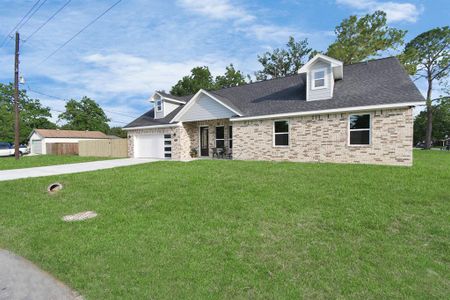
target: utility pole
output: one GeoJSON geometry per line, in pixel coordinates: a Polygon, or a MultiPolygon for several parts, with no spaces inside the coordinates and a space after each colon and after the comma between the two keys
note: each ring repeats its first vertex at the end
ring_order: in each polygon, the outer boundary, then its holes
{"type": "Polygon", "coordinates": [[[15,139],[14,144],[15,158],[17,161],[20,157],[19,152],[20,132],[19,134],[20,127],[19,106],[19,49],[20,37],[18,31],[15,34],[15,56],[14,79],[14,96],[15,118],[15,139]]]}

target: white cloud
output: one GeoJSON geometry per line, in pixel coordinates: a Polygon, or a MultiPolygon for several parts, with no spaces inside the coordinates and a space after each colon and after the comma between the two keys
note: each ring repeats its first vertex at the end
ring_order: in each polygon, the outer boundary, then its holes
{"type": "Polygon", "coordinates": [[[231,19],[241,21],[250,21],[256,19],[253,15],[249,13],[243,8],[236,5],[227,0],[179,0],[178,4],[186,9],[213,19],[223,19],[221,20],[231,19]]]}
{"type": "Polygon", "coordinates": [[[127,93],[131,92],[136,93],[149,94],[158,89],[168,89],[180,79],[182,75],[187,75],[193,67],[197,66],[208,65],[213,74],[224,71],[226,64],[222,63],[222,59],[215,57],[206,57],[202,60],[192,60],[181,62],[171,62],[153,61],[145,58],[123,53],[116,53],[114,54],[95,54],[84,57],[82,60],[90,65],[89,71],[84,72],[82,78],[79,78],[83,85],[89,89],[95,90],[99,88],[106,90],[110,93],[127,93]]]}
{"type": "Polygon", "coordinates": [[[293,36],[298,35],[293,29],[285,27],[270,25],[255,24],[248,27],[242,28],[241,27],[241,31],[245,32],[249,35],[254,37],[259,40],[270,40],[278,42],[285,42],[288,40],[289,36],[293,36]]]}
{"type": "Polygon", "coordinates": [[[256,16],[248,12],[244,7],[232,2],[228,0],[179,0],[177,3],[182,7],[190,11],[210,19],[226,21],[233,21],[231,26],[235,31],[244,33],[247,36],[260,41],[272,41],[279,42],[286,41],[290,35],[296,35],[296,31],[290,27],[284,26],[279,26],[271,24],[259,22],[256,16]]]}
{"type": "Polygon", "coordinates": [[[346,5],[365,13],[369,12],[373,12],[377,10],[381,10],[386,12],[388,21],[393,22],[403,21],[415,23],[424,9],[418,7],[414,4],[405,2],[407,3],[392,2],[390,1],[386,2],[367,0],[335,0],[339,4],[346,5]]]}

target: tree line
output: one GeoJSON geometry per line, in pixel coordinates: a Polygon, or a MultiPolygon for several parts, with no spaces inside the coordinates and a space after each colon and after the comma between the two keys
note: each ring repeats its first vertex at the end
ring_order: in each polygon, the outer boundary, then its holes
{"type": "MultiPolygon", "coordinates": [[[[357,63],[380,56],[388,51],[397,50],[405,43],[404,39],[407,32],[387,25],[386,13],[378,10],[372,14],[367,14],[361,17],[353,16],[343,20],[335,29],[336,40],[329,45],[324,53],[311,48],[307,39],[297,41],[291,36],[284,48],[278,48],[256,56],[262,68],[253,74],[256,81],[272,79],[295,74],[310,59],[318,53],[323,53],[347,64],[357,63]]],[[[421,34],[414,38],[405,45],[398,57],[410,75],[416,78],[424,78],[427,83],[426,110],[420,113],[415,120],[414,141],[425,140],[429,148],[433,140],[442,139],[450,130],[448,122],[449,117],[448,104],[449,89],[444,90],[444,94],[433,100],[433,91],[436,87],[448,85],[450,58],[450,28],[446,26],[432,29],[421,34]]],[[[21,121],[21,137],[24,142],[33,128],[56,128],[78,130],[96,130],[123,137],[127,135],[118,127],[110,128],[108,124],[110,120],[99,105],[87,96],[79,100],[72,99],[67,102],[64,111],[57,116],[65,125],[58,126],[47,119],[51,116],[50,108],[43,106],[38,99],[32,99],[24,91],[20,91],[21,121]]],[[[207,65],[194,67],[189,74],[183,77],[171,88],[170,93],[177,96],[194,95],[199,89],[214,90],[246,84],[252,81],[251,76],[245,74],[231,64],[226,67],[223,75],[213,77],[207,65]]],[[[13,84],[5,85],[0,83],[0,141],[11,141],[14,134],[13,109],[13,84]]]]}
{"type": "MultiPolygon", "coordinates": [[[[65,111],[58,114],[58,120],[64,122],[64,125],[60,126],[49,120],[52,116],[50,108],[43,105],[39,99],[33,99],[27,94],[25,90],[19,90],[19,97],[20,119],[20,143],[27,143],[28,137],[34,128],[45,129],[58,129],[81,130],[101,131],[107,134],[126,137],[126,133],[119,127],[111,127],[107,124],[110,120],[98,103],[88,97],[84,97],[80,100],[72,99],[66,102],[65,111]]],[[[14,140],[14,88],[12,84],[0,84],[0,141],[11,142],[14,140]]]]}

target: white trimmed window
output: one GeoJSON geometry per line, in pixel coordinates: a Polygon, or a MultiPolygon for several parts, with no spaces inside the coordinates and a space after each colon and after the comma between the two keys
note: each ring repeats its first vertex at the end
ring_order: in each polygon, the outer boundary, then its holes
{"type": "Polygon", "coordinates": [[[160,100],[156,100],[155,105],[157,113],[158,112],[162,111],[162,100],[158,99],[160,100]]]}
{"type": "Polygon", "coordinates": [[[289,146],[289,122],[286,120],[280,120],[278,121],[274,121],[274,125],[273,138],[274,146],[279,147],[289,146]]]}
{"type": "Polygon", "coordinates": [[[326,82],[325,78],[326,74],[326,69],[320,69],[313,72],[313,84],[312,89],[315,89],[326,88],[326,82]]]}
{"type": "Polygon", "coordinates": [[[371,114],[355,114],[349,116],[349,145],[370,145],[371,139],[371,114]]]}

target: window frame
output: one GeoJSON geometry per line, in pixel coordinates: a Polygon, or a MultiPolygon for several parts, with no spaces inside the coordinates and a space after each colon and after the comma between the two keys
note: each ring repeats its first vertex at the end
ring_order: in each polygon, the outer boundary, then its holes
{"type": "Polygon", "coordinates": [[[290,147],[290,129],[291,129],[289,120],[287,119],[279,119],[273,121],[273,137],[272,135],[273,143],[273,147],[279,148],[283,148],[290,147]],[[287,122],[288,127],[288,131],[286,132],[275,132],[275,123],[278,122],[287,122]],[[287,134],[288,136],[287,143],[288,141],[287,145],[276,145],[276,138],[275,138],[278,133],[278,135],[283,134],[287,134]]]}
{"type": "Polygon", "coordinates": [[[231,150],[233,147],[233,137],[232,135],[233,131],[233,127],[234,126],[230,125],[228,127],[228,146],[231,150]]]}
{"type": "Polygon", "coordinates": [[[312,71],[312,82],[311,89],[314,90],[324,89],[328,88],[327,75],[327,68],[319,68],[321,69],[316,69],[312,71]],[[319,72],[323,72],[324,74],[323,78],[324,82],[324,85],[322,86],[317,87],[315,84],[316,84],[316,80],[321,80],[322,78],[317,79],[315,78],[315,74],[319,72]]]}
{"type": "Polygon", "coordinates": [[[167,159],[171,159],[172,157],[172,134],[166,133],[163,136],[164,142],[164,146],[163,144],[164,150],[164,158],[167,159]]]}
{"type": "Polygon", "coordinates": [[[161,99],[157,99],[156,101],[155,99],[155,104],[156,112],[161,112],[163,109],[163,100],[161,99]],[[158,105],[158,102],[160,102],[160,105],[158,105]]]}
{"type": "Polygon", "coordinates": [[[225,125],[217,125],[219,126],[215,126],[215,147],[218,148],[224,149],[226,147],[225,142],[226,138],[225,140],[225,125]],[[217,128],[223,128],[223,137],[222,139],[218,139],[217,136],[217,128]],[[223,147],[218,147],[217,145],[217,141],[223,141],[223,147]]]}
{"type": "Polygon", "coordinates": [[[350,147],[367,147],[372,145],[372,123],[373,115],[374,114],[370,113],[360,112],[362,113],[352,113],[348,115],[347,126],[347,145],[350,147]],[[365,115],[369,115],[369,128],[359,129],[351,129],[350,127],[350,123],[351,117],[357,115],[361,115],[359,116],[365,115]],[[369,143],[367,144],[351,144],[351,132],[353,131],[369,131],[369,143]]]}

